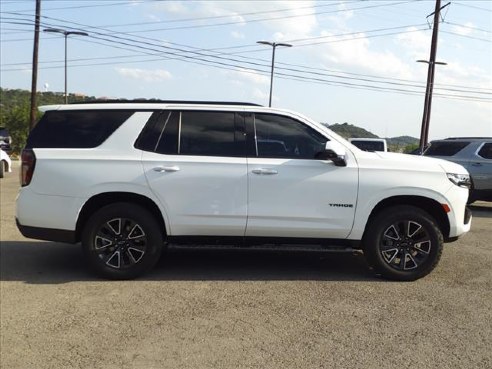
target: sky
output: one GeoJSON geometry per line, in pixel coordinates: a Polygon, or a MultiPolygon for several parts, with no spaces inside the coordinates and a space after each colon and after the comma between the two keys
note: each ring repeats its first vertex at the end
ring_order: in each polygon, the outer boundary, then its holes
{"type": "MultiPolygon", "coordinates": [[[[74,32],[86,32],[87,36],[71,34],[67,37],[68,91],[96,97],[123,98],[153,98],[165,100],[203,100],[252,102],[268,106],[272,52],[272,46],[257,44],[260,40],[288,44],[293,47],[276,47],[272,106],[297,111],[318,121],[330,124],[347,122],[364,128],[382,137],[420,136],[428,65],[416,60],[429,60],[435,0],[409,1],[357,0],[335,1],[225,1],[86,0],[82,1],[41,0],[41,30],[53,28],[74,32]]],[[[463,136],[492,136],[492,1],[454,0],[442,10],[436,60],[448,64],[436,66],[429,139],[463,136]]],[[[0,87],[31,90],[35,0],[1,0],[0,5],[0,87]]],[[[59,33],[40,32],[38,91],[64,92],[64,35],[59,33]]]]}

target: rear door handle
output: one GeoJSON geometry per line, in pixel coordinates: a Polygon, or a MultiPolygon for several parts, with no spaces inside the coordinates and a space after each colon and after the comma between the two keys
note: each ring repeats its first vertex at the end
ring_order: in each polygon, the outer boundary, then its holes
{"type": "Polygon", "coordinates": [[[483,165],[479,162],[474,162],[476,163],[472,163],[472,166],[481,166],[483,165]]]}
{"type": "Polygon", "coordinates": [[[179,166],[164,166],[166,167],[161,166],[159,167],[157,167],[153,168],[154,171],[162,173],[163,172],[176,172],[180,170],[179,166]]]}
{"type": "Polygon", "coordinates": [[[262,175],[273,175],[278,174],[278,171],[276,170],[265,168],[260,168],[256,169],[254,169],[251,171],[255,174],[262,175]]]}

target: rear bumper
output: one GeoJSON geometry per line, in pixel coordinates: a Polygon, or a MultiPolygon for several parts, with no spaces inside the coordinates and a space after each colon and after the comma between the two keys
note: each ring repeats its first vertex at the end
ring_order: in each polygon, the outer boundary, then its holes
{"type": "Polygon", "coordinates": [[[58,242],[71,243],[76,243],[76,236],[75,231],[56,229],[36,227],[26,226],[20,224],[16,217],[16,223],[17,227],[24,237],[28,238],[58,242]]]}

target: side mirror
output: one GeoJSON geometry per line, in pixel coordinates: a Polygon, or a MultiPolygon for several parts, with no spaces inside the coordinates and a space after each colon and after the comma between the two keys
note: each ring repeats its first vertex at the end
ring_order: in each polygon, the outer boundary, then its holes
{"type": "Polygon", "coordinates": [[[346,157],[346,151],[344,147],[338,143],[334,141],[328,141],[325,146],[325,150],[316,154],[316,159],[323,160],[331,160],[337,166],[347,166],[346,157]]]}

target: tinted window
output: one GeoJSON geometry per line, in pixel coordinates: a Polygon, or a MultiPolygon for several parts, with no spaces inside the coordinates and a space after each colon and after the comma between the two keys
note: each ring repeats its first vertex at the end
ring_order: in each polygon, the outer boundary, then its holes
{"type": "Polygon", "coordinates": [[[175,111],[171,112],[166,112],[162,115],[161,119],[162,123],[162,132],[160,135],[158,144],[155,151],[162,154],[178,154],[178,140],[179,126],[180,113],[175,111]]]}
{"type": "Polygon", "coordinates": [[[234,122],[235,114],[231,112],[188,112],[182,112],[180,132],[180,136],[179,153],[183,155],[222,156],[239,156],[238,147],[235,143],[235,126],[234,122]]]}
{"type": "Polygon", "coordinates": [[[311,128],[302,123],[287,117],[265,114],[256,114],[254,119],[257,150],[258,157],[281,158],[306,159],[314,159],[316,154],[324,150],[326,143],[329,140],[311,128]]]}
{"type": "MultiPolygon", "coordinates": [[[[146,124],[136,141],[134,147],[141,150],[148,151],[154,151],[155,149],[160,135],[164,124],[163,121],[164,112],[160,111],[158,112],[154,112],[146,124]]],[[[165,114],[169,114],[168,112],[165,114]]]]}
{"type": "Polygon", "coordinates": [[[470,142],[443,141],[442,141],[438,142],[431,142],[430,146],[424,153],[425,156],[452,156],[456,154],[468,145],[470,142]]]}
{"type": "Polygon", "coordinates": [[[146,151],[155,152],[163,154],[178,154],[178,125],[180,113],[175,111],[160,111],[153,114],[142,131],[135,143],[135,148],[146,151]]]}
{"type": "Polygon", "coordinates": [[[82,110],[78,111],[50,111],[46,112],[31,133],[27,141],[26,147],[31,148],[91,148],[99,146],[103,142],[125,121],[134,113],[134,111],[88,110],[82,110]]]}
{"type": "Polygon", "coordinates": [[[485,143],[482,147],[478,153],[479,156],[486,159],[492,159],[492,143],[485,143]]]}

